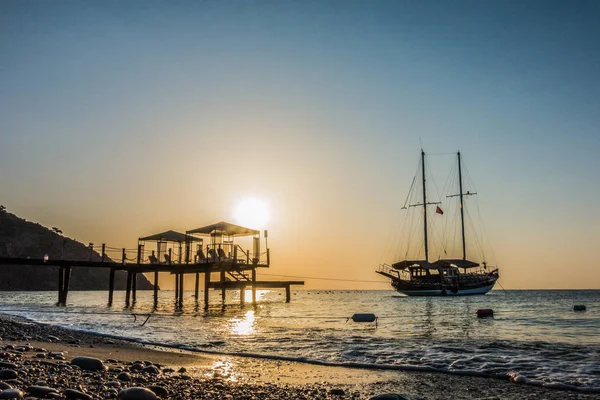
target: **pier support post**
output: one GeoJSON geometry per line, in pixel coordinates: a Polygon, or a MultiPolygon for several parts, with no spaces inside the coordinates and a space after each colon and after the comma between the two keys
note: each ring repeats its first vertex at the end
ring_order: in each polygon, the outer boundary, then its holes
{"type": "Polygon", "coordinates": [[[245,291],[246,287],[244,285],[240,290],[240,302],[241,306],[244,306],[245,304],[245,291]]]}
{"type": "Polygon", "coordinates": [[[64,267],[59,267],[58,274],[58,298],[57,305],[63,305],[62,302],[62,293],[64,285],[63,281],[64,277],[64,267]]]}
{"type": "Polygon", "coordinates": [[[199,292],[199,284],[200,274],[198,273],[196,273],[195,280],[195,296],[196,302],[198,302],[199,292]]]}
{"type": "Polygon", "coordinates": [[[57,305],[66,305],[68,294],[69,284],[71,271],[71,267],[64,267],[60,266],[58,272],[58,300],[57,305]]]}
{"type": "Polygon", "coordinates": [[[137,283],[137,273],[133,273],[132,276],[132,302],[135,303],[136,301],[137,283]]]}
{"type": "Polygon", "coordinates": [[[132,277],[132,273],[131,271],[127,271],[126,291],[126,297],[125,304],[126,302],[126,307],[129,307],[130,305],[131,291],[132,277]]]}
{"type": "Polygon", "coordinates": [[[66,267],[64,271],[64,280],[62,305],[66,305],[68,296],[69,287],[71,272],[71,267],[66,267]]]}
{"type": "Polygon", "coordinates": [[[288,285],[286,287],[286,303],[290,303],[291,299],[291,287],[292,286],[288,285]]]}
{"type": "Polygon", "coordinates": [[[226,290],[224,284],[225,286],[225,271],[222,270],[220,273],[221,292],[222,303],[224,304],[226,300],[226,290]]]}
{"type": "Polygon", "coordinates": [[[177,303],[179,295],[179,274],[175,273],[177,274],[174,274],[175,280],[175,302],[177,303]]]}
{"type": "Polygon", "coordinates": [[[204,308],[208,310],[209,302],[209,289],[211,280],[210,271],[207,270],[205,273],[204,295],[204,308]]]}
{"type": "Polygon", "coordinates": [[[114,287],[115,272],[114,268],[110,268],[109,279],[109,283],[108,306],[112,306],[113,303],[114,287]]]}
{"type": "Polygon", "coordinates": [[[179,307],[183,307],[183,295],[184,289],[183,291],[184,283],[184,273],[180,273],[179,276],[179,300],[178,298],[179,307]]]}
{"type": "Polygon", "coordinates": [[[252,302],[255,306],[256,304],[256,269],[254,266],[252,269],[252,302]]]}
{"type": "Polygon", "coordinates": [[[155,271],[154,274],[154,291],[153,295],[154,299],[154,307],[156,307],[158,303],[158,282],[159,280],[158,275],[158,271],[155,271]]]}

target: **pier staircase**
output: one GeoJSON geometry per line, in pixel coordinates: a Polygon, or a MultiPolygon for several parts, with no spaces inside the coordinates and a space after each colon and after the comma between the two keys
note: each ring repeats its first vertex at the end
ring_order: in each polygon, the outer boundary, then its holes
{"type": "Polygon", "coordinates": [[[240,282],[241,281],[250,282],[251,280],[250,276],[249,275],[241,271],[232,270],[228,271],[227,270],[228,275],[236,281],[240,282]]]}

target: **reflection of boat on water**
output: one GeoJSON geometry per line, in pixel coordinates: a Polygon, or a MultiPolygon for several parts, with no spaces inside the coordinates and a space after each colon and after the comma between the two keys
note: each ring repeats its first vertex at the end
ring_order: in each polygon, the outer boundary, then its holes
{"type": "MultiPolygon", "coordinates": [[[[391,283],[395,290],[409,296],[432,296],[485,294],[492,289],[499,276],[498,269],[489,267],[485,261],[478,263],[467,259],[465,232],[465,210],[464,197],[475,194],[468,191],[464,194],[460,153],[457,153],[458,161],[458,179],[459,193],[447,196],[447,198],[457,198],[460,212],[460,226],[462,254],[462,258],[440,258],[436,261],[430,261],[429,256],[428,227],[427,214],[428,206],[436,205],[436,214],[445,214],[439,206],[440,202],[427,202],[425,170],[425,153],[421,151],[422,198],[418,199],[421,203],[410,204],[402,208],[407,210],[413,207],[422,207],[423,227],[423,245],[424,252],[421,259],[404,259],[390,265],[382,264],[376,272],[391,279],[391,283]]],[[[414,179],[407,199],[407,203],[416,192],[414,179]]],[[[446,254],[446,249],[443,243],[440,252],[446,254]]]]}

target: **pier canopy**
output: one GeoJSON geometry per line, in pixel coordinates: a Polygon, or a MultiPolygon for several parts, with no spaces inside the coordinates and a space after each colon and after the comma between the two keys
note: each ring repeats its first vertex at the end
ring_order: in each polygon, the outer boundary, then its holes
{"type": "MultiPolygon", "coordinates": [[[[236,263],[244,262],[248,264],[252,263],[254,265],[262,264],[269,265],[269,260],[268,249],[261,249],[261,245],[260,241],[261,231],[241,226],[224,221],[221,221],[216,223],[187,231],[188,235],[210,236],[210,243],[206,246],[207,258],[211,261],[232,261],[236,263]],[[241,245],[233,242],[235,238],[241,238],[241,245]]],[[[196,250],[197,260],[204,260],[204,255],[199,247],[196,250]]],[[[267,231],[264,231],[264,237],[266,242],[267,231]]]]}
{"type": "Polygon", "coordinates": [[[151,235],[144,237],[138,239],[141,241],[158,241],[177,242],[196,241],[200,241],[201,239],[185,234],[177,232],[172,230],[167,231],[151,235]]]}
{"type": "MultiPolygon", "coordinates": [[[[139,238],[138,240],[140,259],[146,261],[151,264],[158,264],[162,263],[169,264],[176,262],[181,264],[183,262],[184,252],[183,248],[184,242],[187,250],[192,242],[199,242],[199,245],[202,246],[202,239],[171,230],[167,231],[139,238]],[[145,241],[156,242],[156,250],[147,250],[145,245],[145,241]]],[[[185,255],[190,253],[186,250],[185,255]]]]}
{"type": "Polygon", "coordinates": [[[220,222],[191,230],[186,232],[189,234],[195,234],[215,236],[253,236],[261,233],[259,231],[244,227],[223,221],[220,222]]]}

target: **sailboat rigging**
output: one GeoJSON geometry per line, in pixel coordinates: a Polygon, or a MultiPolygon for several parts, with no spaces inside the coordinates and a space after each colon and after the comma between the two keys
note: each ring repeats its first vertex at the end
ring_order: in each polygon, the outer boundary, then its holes
{"type": "MultiPolygon", "coordinates": [[[[467,254],[465,228],[465,211],[464,197],[476,194],[475,192],[463,192],[463,183],[461,157],[460,152],[457,152],[458,171],[458,194],[447,195],[447,198],[458,197],[460,210],[462,253],[462,259],[441,259],[431,262],[429,256],[428,217],[428,205],[436,205],[436,213],[443,214],[443,210],[439,206],[442,202],[428,202],[425,168],[425,152],[421,149],[422,203],[409,204],[408,207],[422,207],[424,259],[411,260],[406,259],[395,262],[391,265],[382,264],[376,272],[390,279],[393,288],[399,292],[411,296],[432,296],[484,294],[491,290],[500,276],[497,268],[489,267],[484,260],[481,264],[467,259],[467,254]]],[[[415,182],[413,178],[411,192],[415,182]]]]}

